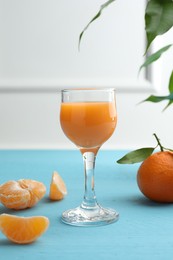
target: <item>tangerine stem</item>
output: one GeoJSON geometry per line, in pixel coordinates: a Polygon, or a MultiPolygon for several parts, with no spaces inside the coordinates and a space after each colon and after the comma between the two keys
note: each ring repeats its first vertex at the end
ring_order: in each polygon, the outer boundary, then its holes
{"type": "Polygon", "coordinates": [[[163,146],[161,144],[159,139],[155,133],[153,134],[157,141],[158,145],[159,146],[161,151],[163,152],[164,150],[163,146]]]}

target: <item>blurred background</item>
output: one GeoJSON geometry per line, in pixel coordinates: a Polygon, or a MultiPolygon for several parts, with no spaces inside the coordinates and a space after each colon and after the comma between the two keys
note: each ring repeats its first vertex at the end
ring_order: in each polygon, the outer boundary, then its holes
{"type": "MultiPolygon", "coordinates": [[[[170,74],[172,70],[172,49],[164,54],[162,59],[146,69],[142,70],[138,77],[139,66],[145,61],[144,53],[146,44],[144,18],[146,0],[118,0],[106,9],[104,11],[100,19],[96,20],[88,29],[84,35],[79,52],[78,47],[79,34],[90,20],[98,11],[100,6],[105,1],[95,0],[8,0],[0,0],[0,149],[57,149],[76,148],[64,135],[59,124],[60,92],[61,88],[82,87],[115,87],[117,95],[118,126],[115,132],[109,141],[103,145],[102,149],[136,149],[140,147],[151,146],[156,144],[153,133],[157,133],[164,146],[173,148],[173,122],[173,105],[163,112],[166,103],[155,104],[151,103],[138,103],[152,94],[167,94],[167,88],[170,74]]],[[[153,52],[166,45],[171,43],[173,36],[173,31],[169,31],[164,37],[159,37],[150,50],[153,52]]]]}

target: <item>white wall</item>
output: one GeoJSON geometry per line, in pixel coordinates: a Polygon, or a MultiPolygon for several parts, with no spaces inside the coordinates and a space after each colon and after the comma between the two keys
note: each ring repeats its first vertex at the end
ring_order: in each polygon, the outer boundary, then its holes
{"type": "MultiPolygon", "coordinates": [[[[139,80],[137,77],[138,69],[142,62],[145,45],[144,23],[143,18],[145,5],[145,1],[134,0],[132,5],[128,0],[117,1],[103,13],[102,18],[95,22],[87,31],[82,42],[80,53],[77,48],[79,34],[88,21],[98,10],[103,1],[90,1],[70,0],[57,1],[35,0],[0,0],[0,84],[0,148],[74,148],[74,145],[69,142],[62,132],[59,124],[60,88],[78,86],[114,86],[117,90],[118,125],[114,135],[103,147],[112,149],[121,148],[136,148],[156,144],[152,135],[155,131],[166,146],[173,147],[173,140],[172,136],[173,128],[172,119],[173,107],[171,107],[162,114],[162,110],[165,104],[159,104],[145,103],[136,105],[151,93],[165,90],[162,86],[166,84],[171,70],[170,53],[164,56],[163,62],[157,64],[154,68],[151,82],[146,75],[145,69],[141,74],[139,80]]],[[[165,37],[171,38],[171,34],[165,37]]]]}

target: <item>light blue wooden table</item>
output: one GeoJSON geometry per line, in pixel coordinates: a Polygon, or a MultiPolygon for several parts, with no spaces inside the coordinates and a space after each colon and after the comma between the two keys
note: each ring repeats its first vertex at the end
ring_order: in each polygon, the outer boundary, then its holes
{"type": "Polygon", "coordinates": [[[30,178],[44,182],[47,188],[47,194],[34,208],[20,211],[7,210],[3,205],[0,205],[0,214],[5,213],[14,214],[23,216],[44,215],[50,219],[50,226],[47,232],[34,243],[27,245],[17,245],[10,242],[0,233],[0,260],[13,259],[50,260],[54,259],[69,260],[77,259],[88,260],[93,260],[97,259],[102,260],[146,260],[150,259],[155,260],[169,260],[173,259],[173,204],[157,204],[146,199],[140,192],[136,183],[136,175],[139,165],[119,165],[114,162],[126,153],[123,151],[106,151],[100,150],[97,158],[95,178],[96,180],[96,194],[99,202],[104,206],[115,208],[120,214],[120,218],[118,222],[110,225],[98,227],[76,227],[63,224],[60,220],[61,213],[66,209],[80,205],[83,195],[83,168],[81,156],[78,151],[0,151],[0,184],[9,180],[17,180],[21,178],[30,178]],[[68,190],[68,194],[66,198],[59,202],[50,202],[48,198],[49,187],[52,173],[55,169],[58,171],[64,179],[67,185],[68,190]]]}

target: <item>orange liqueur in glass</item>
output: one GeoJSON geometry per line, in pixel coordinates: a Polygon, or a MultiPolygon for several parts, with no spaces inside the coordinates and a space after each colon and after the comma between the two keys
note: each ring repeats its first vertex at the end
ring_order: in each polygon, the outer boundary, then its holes
{"type": "Polygon", "coordinates": [[[82,153],[88,151],[93,151],[96,153],[100,147],[113,133],[115,129],[117,121],[117,117],[116,110],[114,102],[79,102],[75,103],[62,103],[61,108],[60,121],[61,119],[61,125],[64,132],[69,139],[78,146],[82,153]]]}

